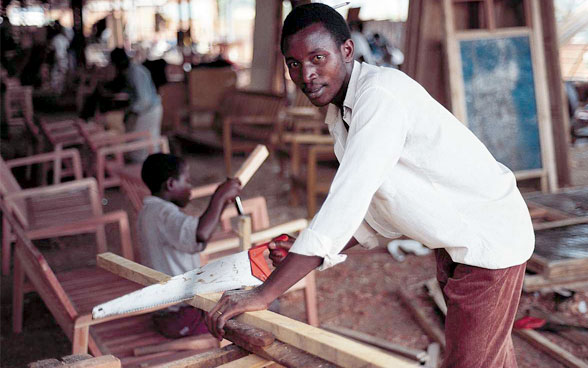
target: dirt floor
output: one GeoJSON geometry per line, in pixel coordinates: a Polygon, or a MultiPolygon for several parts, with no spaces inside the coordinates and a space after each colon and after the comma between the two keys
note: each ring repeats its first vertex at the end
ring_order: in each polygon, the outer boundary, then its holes
{"type": "MultiPolygon", "coordinates": [[[[346,263],[317,274],[320,324],[345,327],[373,335],[379,338],[408,347],[425,350],[432,340],[412,317],[397,295],[398,288],[409,292],[425,311],[432,322],[442,329],[442,316],[421,284],[434,276],[435,263],[432,255],[420,256],[408,255],[404,262],[396,262],[383,248],[370,251],[357,251],[350,255],[346,263]]],[[[26,363],[42,359],[60,357],[70,354],[71,345],[36,293],[28,293],[25,298],[23,334],[11,333],[11,276],[2,276],[1,281],[1,325],[0,350],[2,367],[24,367],[26,363]]],[[[292,206],[288,203],[289,181],[280,176],[278,162],[269,162],[264,165],[244,190],[243,199],[263,194],[267,199],[272,225],[305,216],[307,211],[301,206],[292,206]]],[[[36,242],[54,269],[61,270],[81,265],[94,263],[95,248],[91,236],[36,242]]],[[[588,326],[588,315],[579,311],[580,302],[588,302],[588,291],[584,290],[566,298],[553,293],[524,294],[519,311],[522,316],[529,308],[539,308],[550,314],[555,314],[573,323],[588,326]]],[[[190,163],[192,180],[195,185],[222,180],[225,176],[220,152],[205,152],[189,149],[184,152],[190,163]]],[[[514,342],[520,368],[547,367],[564,367],[562,365],[515,335],[514,342]]],[[[588,185],[588,144],[578,143],[572,150],[572,165],[575,185],[588,185]]],[[[280,301],[280,309],[283,314],[304,321],[303,297],[300,291],[283,296],[280,301]]],[[[552,333],[542,333],[548,338],[583,360],[588,364],[588,343],[578,344],[552,333]]],[[[104,212],[120,208],[127,209],[129,205],[124,196],[119,190],[113,189],[106,192],[107,201],[104,212]]],[[[197,211],[206,204],[199,202],[190,210],[197,211]]],[[[118,245],[113,240],[110,245],[115,252],[118,245]]],[[[109,233],[109,237],[116,238],[116,233],[109,233]]]]}

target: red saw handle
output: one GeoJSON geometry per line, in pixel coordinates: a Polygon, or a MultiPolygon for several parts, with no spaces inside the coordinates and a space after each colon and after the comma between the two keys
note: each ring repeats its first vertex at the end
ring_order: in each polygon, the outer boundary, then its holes
{"type": "MultiPolygon", "coordinates": [[[[269,242],[263,243],[255,246],[249,249],[248,252],[249,257],[251,266],[251,272],[253,276],[263,281],[267,279],[271,273],[271,271],[263,255],[264,251],[269,248],[269,242]]],[[[278,237],[273,239],[272,241],[284,241],[288,240],[288,235],[282,235],[278,237]]],[[[286,249],[281,248],[277,248],[277,251],[282,253],[282,256],[286,256],[288,252],[286,249]]]]}

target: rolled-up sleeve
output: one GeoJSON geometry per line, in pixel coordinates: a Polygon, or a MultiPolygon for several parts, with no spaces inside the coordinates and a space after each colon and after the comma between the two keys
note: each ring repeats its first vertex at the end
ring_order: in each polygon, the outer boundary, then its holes
{"type": "Polygon", "coordinates": [[[204,250],[204,244],[196,241],[196,233],[199,221],[197,217],[187,215],[178,210],[169,210],[161,212],[160,216],[160,232],[165,237],[167,241],[173,248],[186,253],[193,254],[204,250]]]}
{"type": "Polygon", "coordinates": [[[352,109],[352,119],[343,156],[326,199],[321,208],[311,222],[308,228],[303,231],[293,245],[290,251],[298,254],[323,257],[324,261],[320,269],[325,269],[345,260],[345,256],[339,254],[352,236],[357,235],[361,238],[357,240],[369,246],[372,242],[367,224],[362,223],[374,194],[388,177],[391,170],[398,161],[404,146],[408,130],[408,126],[405,109],[396,103],[388,91],[375,85],[357,93],[352,109]]]}

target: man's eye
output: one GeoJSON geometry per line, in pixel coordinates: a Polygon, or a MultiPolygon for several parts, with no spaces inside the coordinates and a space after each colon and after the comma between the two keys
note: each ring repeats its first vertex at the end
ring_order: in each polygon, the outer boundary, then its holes
{"type": "Polygon", "coordinates": [[[323,55],[316,55],[315,58],[315,60],[319,61],[323,61],[325,58],[325,56],[323,55]]]}
{"type": "Polygon", "coordinates": [[[290,62],[289,64],[288,62],[288,67],[291,68],[296,68],[300,65],[299,64],[298,62],[290,62]]]}

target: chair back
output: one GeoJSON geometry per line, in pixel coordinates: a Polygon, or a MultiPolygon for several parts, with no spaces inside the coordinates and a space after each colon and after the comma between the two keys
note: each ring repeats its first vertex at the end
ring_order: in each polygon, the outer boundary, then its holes
{"type": "Polygon", "coordinates": [[[216,111],[218,108],[224,95],[235,88],[237,77],[236,73],[232,67],[223,67],[217,68],[201,67],[192,69],[189,75],[189,106],[191,110],[202,111],[216,111]]]}
{"type": "Polygon", "coordinates": [[[219,112],[223,116],[234,116],[238,117],[259,116],[270,117],[275,116],[277,117],[282,107],[285,105],[286,99],[281,95],[270,93],[253,91],[239,90],[231,91],[223,100],[219,112]]]}
{"type": "Polygon", "coordinates": [[[71,339],[73,331],[73,325],[71,321],[75,320],[78,314],[59,281],[44,257],[32,243],[25,233],[23,229],[13,216],[11,212],[3,201],[0,201],[0,210],[10,225],[12,230],[16,237],[15,254],[15,260],[26,276],[26,279],[30,281],[43,300],[55,319],[62,329],[68,336],[71,339]]]}

